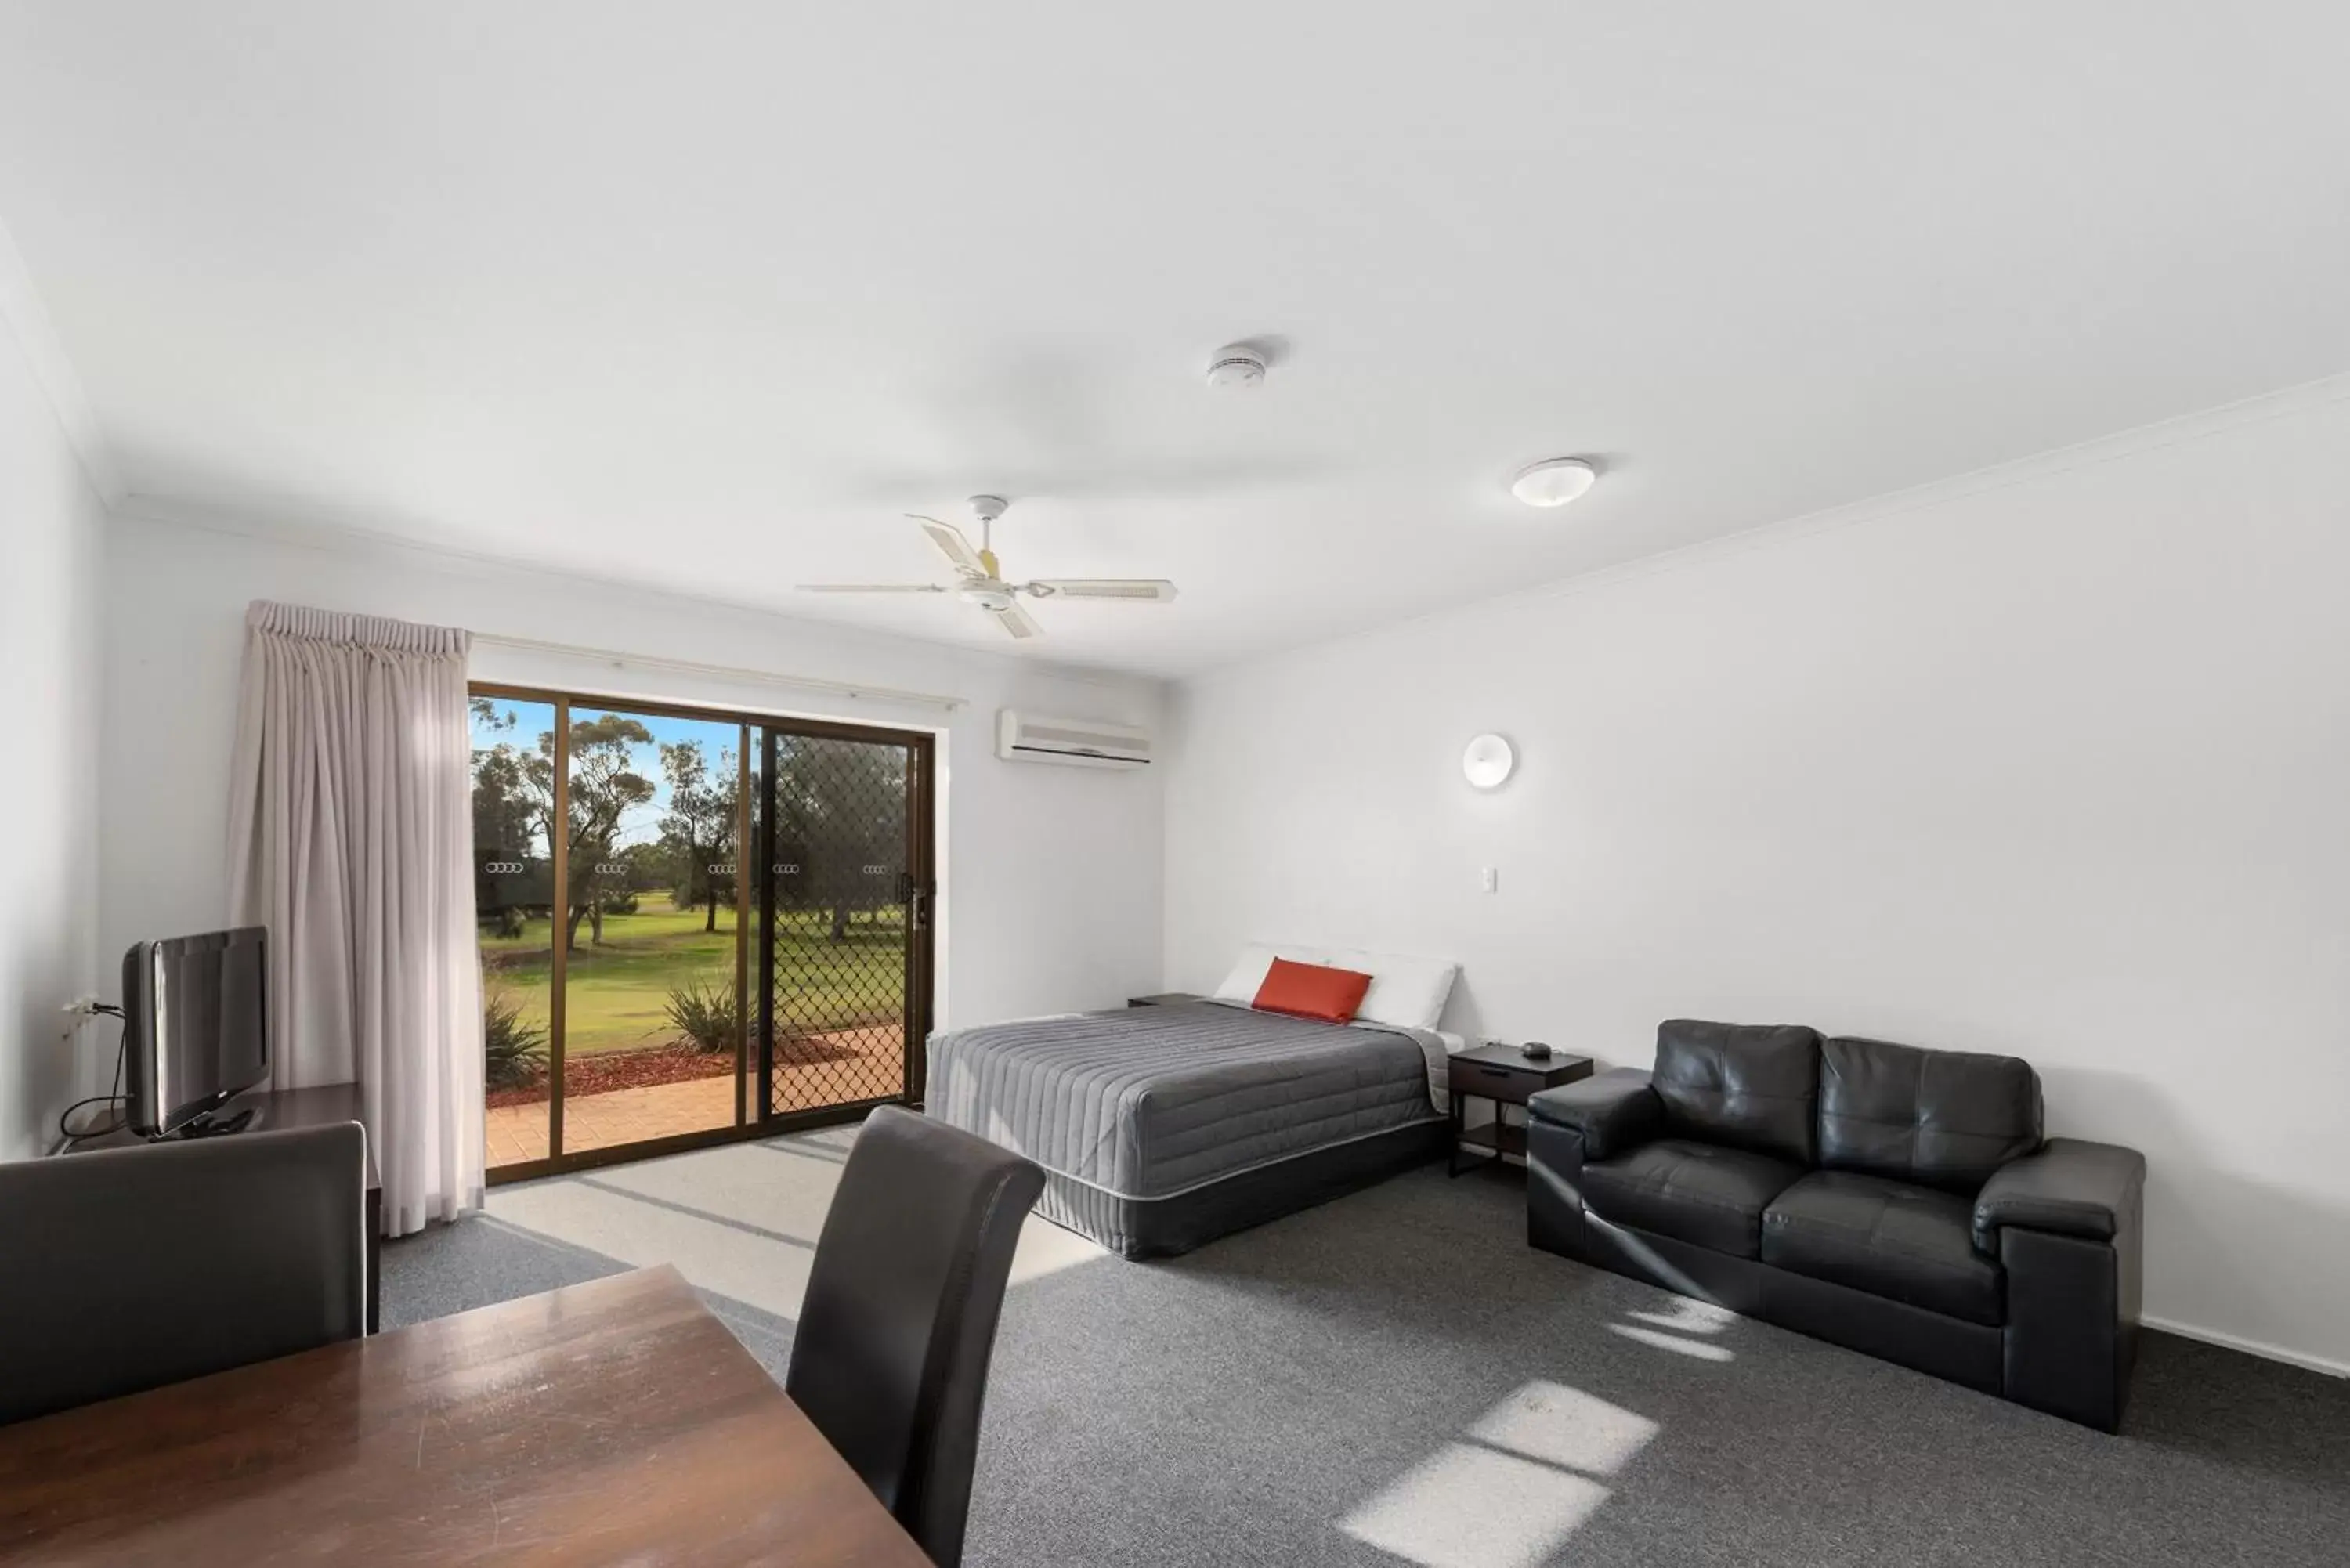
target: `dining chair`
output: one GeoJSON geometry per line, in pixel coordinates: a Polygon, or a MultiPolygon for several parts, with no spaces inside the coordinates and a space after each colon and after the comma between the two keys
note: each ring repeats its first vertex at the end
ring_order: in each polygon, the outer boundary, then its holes
{"type": "Polygon", "coordinates": [[[361,1335],[366,1329],[365,1128],[352,1123],[164,1142],[0,1165],[0,1423],[16,1421],[361,1335]]]}
{"type": "Polygon", "coordinates": [[[987,1372],[1012,1258],[1024,1218],[1043,1189],[1044,1174],[1035,1163],[970,1134],[908,1111],[885,1106],[869,1115],[850,1151],[815,1252],[785,1385],[786,1391],[939,1568],[960,1564],[987,1372]]]}

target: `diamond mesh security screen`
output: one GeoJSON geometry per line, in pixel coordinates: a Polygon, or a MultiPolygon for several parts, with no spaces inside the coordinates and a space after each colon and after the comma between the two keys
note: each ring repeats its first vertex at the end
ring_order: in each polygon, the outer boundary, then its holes
{"type": "Polygon", "coordinates": [[[772,1052],[771,1113],[780,1114],[900,1096],[906,1091],[906,994],[912,929],[908,836],[910,753],[906,746],[769,732],[772,748],[760,791],[761,811],[773,814],[762,838],[769,857],[765,1027],[772,1052]]]}

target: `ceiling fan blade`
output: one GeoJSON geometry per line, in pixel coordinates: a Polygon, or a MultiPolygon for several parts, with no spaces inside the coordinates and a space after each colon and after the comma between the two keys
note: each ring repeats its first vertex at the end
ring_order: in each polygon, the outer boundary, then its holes
{"type": "Polygon", "coordinates": [[[1014,603],[1001,612],[991,612],[1009,635],[1016,639],[1026,639],[1043,636],[1042,628],[1014,603]]]}
{"type": "Polygon", "coordinates": [[[951,524],[919,514],[906,514],[920,524],[934,543],[959,572],[966,576],[984,576],[989,575],[978,553],[959,528],[951,524]]]}
{"type": "Polygon", "coordinates": [[[1042,579],[1024,585],[1020,590],[1038,597],[1167,603],[1177,597],[1177,585],[1166,579],[1042,579]]]}
{"type": "Polygon", "coordinates": [[[854,584],[844,585],[797,584],[797,591],[838,594],[939,594],[948,591],[945,587],[934,584],[906,585],[854,584]]]}

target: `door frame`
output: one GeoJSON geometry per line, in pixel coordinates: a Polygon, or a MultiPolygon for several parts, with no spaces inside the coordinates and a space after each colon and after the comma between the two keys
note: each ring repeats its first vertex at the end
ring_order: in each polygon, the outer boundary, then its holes
{"type": "MultiPolygon", "coordinates": [[[[937,731],[800,717],[469,679],[468,696],[546,704],[552,709],[556,742],[552,777],[555,820],[567,823],[570,713],[575,707],[737,725],[739,732],[737,817],[735,1125],[568,1153],[561,1147],[564,997],[567,965],[564,941],[551,940],[548,1063],[548,1157],[485,1170],[486,1185],[494,1186],[859,1120],[879,1106],[922,1103],[926,1043],[934,1015],[937,808],[935,784],[937,731]],[[753,1087],[750,927],[753,877],[742,874],[751,827],[752,746],[758,745],[764,764],[772,750],[763,737],[776,732],[902,747],[909,752],[906,855],[922,918],[910,902],[907,913],[904,1094],[775,1115],[766,1111],[772,1100],[772,1034],[761,1038],[756,1086],[753,1087]]],[[[556,834],[548,844],[555,906],[550,933],[560,933],[567,888],[568,834],[556,834]]],[[[773,877],[763,869],[756,880],[766,889],[773,877]]],[[[763,815],[759,829],[764,836],[772,826],[763,815]]]]}

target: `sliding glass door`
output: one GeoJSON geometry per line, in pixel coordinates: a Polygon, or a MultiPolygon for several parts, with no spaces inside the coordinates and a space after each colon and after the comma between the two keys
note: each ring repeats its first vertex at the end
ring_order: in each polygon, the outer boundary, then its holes
{"type": "Polygon", "coordinates": [[[485,1123],[492,1179],[509,1179],[844,1117],[874,1104],[919,1098],[919,1049],[930,1012],[932,746],[928,735],[477,686],[473,695],[473,763],[477,901],[485,984],[485,1123]]]}
{"type": "Polygon", "coordinates": [[[766,1112],[770,1116],[919,1097],[917,998],[927,998],[930,901],[924,756],[911,745],[842,732],[796,733],[768,730],[760,770],[762,843],[760,1020],[766,1112]]]}

